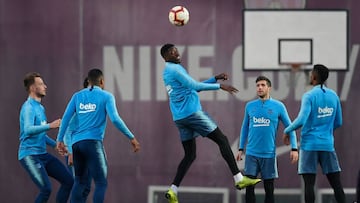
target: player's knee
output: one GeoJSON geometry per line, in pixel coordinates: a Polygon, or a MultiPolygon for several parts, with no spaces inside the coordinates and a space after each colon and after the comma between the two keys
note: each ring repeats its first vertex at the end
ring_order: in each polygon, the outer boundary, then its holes
{"type": "Polygon", "coordinates": [[[229,142],[227,136],[223,135],[222,134],[221,139],[223,144],[229,144],[229,142]]]}
{"type": "Polygon", "coordinates": [[[65,181],[61,183],[63,187],[70,188],[70,190],[73,186],[74,184],[74,180],[71,176],[71,178],[69,178],[65,181]]]}
{"type": "Polygon", "coordinates": [[[52,189],[50,185],[42,187],[40,191],[41,195],[45,198],[49,198],[52,191],[52,189]]]}
{"type": "Polygon", "coordinates": [[[196,154],[194,153],[192,154],[191,154],[189,158],[191,163],[192,162],[196,159],[196,154]]]}
{"type": "Polygon", "coordinates": [[[189,162],[191,163],[192,162],[196,159],[196,153],[190,153],[186,154],[184,158],[189,162]]]}

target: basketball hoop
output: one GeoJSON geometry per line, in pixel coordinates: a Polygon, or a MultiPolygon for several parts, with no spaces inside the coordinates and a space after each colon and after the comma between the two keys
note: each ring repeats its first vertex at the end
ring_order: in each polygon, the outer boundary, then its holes
{"type": "Polygon", "coordinates": [[[289,64],[290,68],[291,68],[291,72],[298,72],[301,68],[302,64],[298,63],[291,63],[293,64],[289,64]]]}
{"type": "Polygon", "coordinates": [[[288,63],[290,64],[286,65],[290,67],[289,76],[289,78],[287,82],[289,87],[292,88],[294,88],[297,83],[298,80],[300,76],[300,74],[298,74],[302,69],[302,65],[304,64],[298,63],[288,63]]]}

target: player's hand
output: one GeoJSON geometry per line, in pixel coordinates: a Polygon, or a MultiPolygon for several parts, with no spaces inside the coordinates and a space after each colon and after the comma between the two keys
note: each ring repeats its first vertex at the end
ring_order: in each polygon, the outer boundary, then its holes
{"type": "Polygon", "coordinates": [[[290,136],[286,134],[283,134],[283,141],[285,145],[290,145],[290,136]]]}
{"type": "Polygon", "coordinates": [[[237,161],[241,161],[242,159],[243,151],[238,151],[236,158],[237,161]]]}
{"type": "Polygon", "coordinates": [[[140,145],[138,141],[137,142],[136,138],[133,138],[131,141],[131,146],[132,144],[133,150],[134,152],[138,152],[140,149],[140,145]]]}
{"type": "Polygon", "coordinates": [[[68,154],[68,152],[64,143],[62,142],[57,142],[56,146],[55,148],[58,153],[62,156],[64,156],[68,154]]]}
{"type": "Polygon", "coordinates": [[[220,88],[225,91],[229,92],[231,94],[237,93],[238,91],[239,90],[234,87],[230,85],[222,84],[220,84],[220,88]]]}
{"type": "Polygon", "coordinates": [[[74,165],[73,164],[73,155],[72,154],[68,154],[68,163],[66,163],[70,166],[74,165]]]}
{"type": "Polygon", "coordinates": [[[296,163],[298,160],[298,151],[291,151],[290,154],[290,160],[292,164],[296,163]]]}
{"type": "Polygon", "coordinates": [[[59,127],[61,123],[61,119],[57,119],[53,121],[54,122],[49,123],[50,127],[50,129],[58,128],[59,127]]]}
{"type": "Polygon", "coordinates": [[[216,81],[217,80],[224,80],[222,81],[228,80],[228,74],[224,73],[222,73],[215,76],[216,81]]]}

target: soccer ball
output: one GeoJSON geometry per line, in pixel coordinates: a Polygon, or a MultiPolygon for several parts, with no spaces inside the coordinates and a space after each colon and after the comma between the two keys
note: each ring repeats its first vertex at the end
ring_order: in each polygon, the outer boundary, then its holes
{"type": "Polygon", "coordinates": [[[183,6],[176,6],[172,8],[171,9],[169,12],[169,19],[170,23],[176,26],[183,26],[188,23],[189,19],[189,13],[187,9],[183,6]]]}

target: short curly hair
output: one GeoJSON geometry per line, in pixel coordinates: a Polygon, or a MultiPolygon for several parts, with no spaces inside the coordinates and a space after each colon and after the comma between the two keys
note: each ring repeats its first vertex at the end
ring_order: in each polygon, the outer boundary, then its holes
{"type": "Polygon", "coordinates": [[[172,44],[167,43],[169,44],[164,44],[161,48],[160,53],[163,58],[165,58],[166,55],[171,48],[175,46],[176,45],[172,44]]]}

